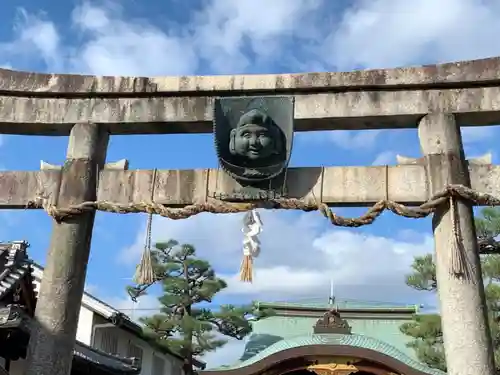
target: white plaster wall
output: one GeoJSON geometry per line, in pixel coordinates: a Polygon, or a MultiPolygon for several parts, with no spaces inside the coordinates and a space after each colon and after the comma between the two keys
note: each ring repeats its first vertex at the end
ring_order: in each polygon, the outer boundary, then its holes
{"type": "Polygon", "coordinates": [[[77,327],[76,340],[91,347],[92,341],[92,336],[93,324],[94,312],[83,306],[81,306],[79,314],[78,325],[77,327]]]}

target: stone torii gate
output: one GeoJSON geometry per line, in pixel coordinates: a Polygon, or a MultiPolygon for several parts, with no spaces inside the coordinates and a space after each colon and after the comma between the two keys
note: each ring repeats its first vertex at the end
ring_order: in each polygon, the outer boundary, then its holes
{"type": "MultiPolygon", "coordinates": [[[[40,171],[0,171],[0,209],[45,208],[54,218],[52,237],[36,313],[37,322],[30,342],[27,375],[68,375],[84,284],[96,208],[116,212],[145,212],[152,196],[156,213],[175,218],[210,210],[214,194],[236,190],[239,183],[220,170],[128,170],[126,163],[104,164],[109,135],[196,133],[212,133],[214,98],[242,96],[290,96],[295,98],[295,131],[418,128],[423,158],[403,161],[395,166],[290,168],[287,176],[288,194],[303,209],[313,210],[321,202],[321,211],[336,224],[346,225],[323,206],[378,206],[362,224],[371,220],[387,205],[398,213],[406,206],[419,206],[451,184],[462,185],[462,189],[449,190],[436,201],[433,219],[438,281],[448,372],[453,375],[492,375],[494,371],[493,353],[487,321],[472,206],[499,202],[491,197],[500,191],[500,168],[485,160],[466,163],[459,125],[475,126],[500,124],[500,58],[423,67],[334,73],[200,77],[129,78],[39,74],[0,70],[0,134],[70,136],[66,162],[62,168],[43,165],[40,171]],[[468,278],[451,276],[456,262],[449,255],[457,230],[460,234],[462,265],[467,264],[468,278]],[[452,218],[453,208],[447,201],[452,190],[456,198],[456,217],[452,218]],[[176,216],[170,208],[186,207],[189,212],[176,216]],[[481,194],[472,194],[468,187],[481,194]]],[[[254,206],[240,204],[228,212],[242,211],[254,206]]],[[[294,208],[290,205],[276,202],[273,207],[294,208]]]]}

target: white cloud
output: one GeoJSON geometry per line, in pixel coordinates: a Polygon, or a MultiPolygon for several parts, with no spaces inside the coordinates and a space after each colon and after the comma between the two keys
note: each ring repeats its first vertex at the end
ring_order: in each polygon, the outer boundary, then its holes
{"type": "Polygon", "coordinates": [[[7,57],[8,61],[1,61],[2,65],[11,68],[14,64],[11,62],[18,58],[41,57],[50,68],[57,70],[63,69],[64,60],[60,50],[60,35],[54,23],[46,19],[44,15],[37,15],[31,14],[22,9],[18,13],[18,18],[14,30],[17,39],[10,42],[4,43],[0,43],[0,53],[7,57]]]}
{"type": "Polygon", "coordinates": [[[174,75],[193,74],[201,67],[220,73],[242,72],[259,62],[275,63],[276,57],[291,53],[282,42],[293,39],[308,40],[313,36],[313,22],[308,22],[308,27],[296,28],[299,22],[311,19],[321,4],[322,0],[298,0],[291,3],[285,0],[276,0],[271,3],[264,0],[243,0],[236,2],[228,0],[210,1],[202,9],[191,14],[189,25],[175,25],[168,30],[163,30],[147,21],[136,19],[125,19],[123,10],[117,2],[97,6],[87,2],[75,8],[72,15],[72,24],[83,38],[82,45],[63,45],[56,25],[44,15],[32,15],[21,9],[16,25],[16,40],[2,45],[1,50],[10,57],[33,55],[33,47],[51,70],[60,70],[101,75],[135,75],[148,76],[169,74],[174,75]],[[260,12],[265,6],[266,12],[260,12]]]}
{"type": "Polygon", "coordinates": [[[339,147],[346,149],[371,149],[376,143],[380,134],[384,131],[380,130],[374,130],[352,131],[341,130],[339,131],[335,131],[329,132],[329,139],[335,144],[339,147]]]}
{"type": "Polygon", "coordinates": [[[240,1],[224,0],[213,1],[193,18],[197,27],[193,37],[198,48],[201,57],[211,64],[216,71],[229,72],[241,71],[253,64],[265,62],[276,64],[294,53],[285,48],[287,39],[296,38],[296,45],[307,42],[316,35],[313,21],[316,17],[323,1],[319,0],[297,0],[292,2],[285,0],[275,0],[271,2],[264,0],[244,0],[240,1]]]}
{"type": "MultiPolygon", "coordinates": [[[[360,230],[340,229],[328,226],[322,216],[317,213],[304,214],[263,211],[264,231],[261,236],[262,251],[255,263],[255,279],[253,284],[240,283],[238,273],[242,256],[241,243],[241,215],[220,215],[215,218],[209,214],[202,214],[186,220],[176,221],[161,219],[155,220],[153,226],[153,238],[164,240],[174,238],[183,243],[196,245],[198,256],[210,260],[221,276],[228,281],[229,287],[224,293],[237,298],[267,300],[298,299],[309,297],[328,296],[330,281],[334,283],[336,291],[342,297],[384,301],[389,294],[395,303],[408,298],[422,298],[419,294],[411,295],[410,291],[404,284],[404,274],[408,272],[414,256],[432,251],[432,238],[421,233],[419,238],[409,242],[365,233],[360,230]]],[[[142,230],[135,244],[123,251],[121,260],[133,264],[137,262],[142,251],[143,235],[142,230]]]]}
{"type": "Polygon", "coordinates": [[[351,2],[351,6],[343,11],[329,2],[321,0],[274,1],[270,3],[264,0],[214,0],[188,15],[188,24],[178,25],[172,19],[167,30],[141,19],[126,19],[118,2],[97,6],[87,2],[74,9],[72,20],[74,26],[83,38],[80,46],[65,45],[61,43],[60,31],[54,23],[44,15],[33,15],[21,10],[16,24],[17,40],[3,45],[4,56],[19,53],[32,53],[33,45],[49,66],[98,74],[137,74],[144,75],[193,73],[202,63],[205,70],[224,73],[241,72],[258,67],[265,69],[278,65],[290,70],[350,70],[356,67],[371,68],[478,58],[500,54],[500,46],[497,39],[500,29],[497,19],[500,14],[500,5],[495,1],[472,0],[443,0],[437,6],[434,0],[416,0],[408,3],[395,0],[360,0],[351,2]]]}
{"type": "Polygon", "coordinates": [[[142,21],[126,22],[119,6],[108,8],[97,7],[86,4],[74,10],[72,19],[75,26],[87,39],[79,48],[67,51],[68,55],[67,69],[74,71],[103,75],[159,75],[166,74],[179,75],[192,73],[198,68],[198,62],[194,46],[190,41],[174,32],[165,32],[152,25],[142,21]]]}
{"type": "Polygon", "coordinates": [[[220,366],[234,363],[243,355],[246,342],[246,340],[229,339],[226,345],[213,352],[208,353],[204,356],[201,359],[207,363],[207,368],[215,368],[220,366]]]}
{"type": "Polygon", "coordinates": [[[500,54],[500,46],[497,37],[500,31],[500,25],[497,21],[500,14],[500,4],[495,1],[471,0],[443,0],[438,3],[432,0],[417,0],[412,2],[393,0],[363,0],[353,2],[349,10],[343,13],[340,23],[330,34],[323,47],[323,54],[328,62],[342,70],[348,70],[355,66],[361,66],[367,68],[381,68],[417,64],[423,61],[439,62],[472,59],[500,54]]]}
{"type": "MultiPolygon", "coordinates": [[[[423,235],[418,242],[412,243],[341,229],[330,229],[315,238],[307,247],[297,249],[304,260],[303,264],[294,264],[288,261],[287,253],[274,254],[276,261],[257,265],[254,284],[240,283],[236,275],[229,279],[228,294],[246,294],[250,297],[267,300],[299,299],[321,295],[326,299],[331,281],[335,287],[335,292],[339,297],[372,301],[400,302],[407,298],[413,297],[404,283],[404,276],[408,271],[414,256],[432,251],[432,239],[423,235]]],[[[276,252],[272,246],[266,245],[267,251],[276,252]]],[[[282,237],[277,232],[273,244],[282,237]]],[[[302,233],[302,228],[289,224],[302,233]]]]}
{"type": "MultiPolygon", "coordinates": [[[[214,265],[220,269],[238,269],[241,260],[242,246],[241,230],[243,219],[243,214],[222,214],[215,216],[211,214],[200,214],[184,220],[171,220],[156,218],[153,222],[152,232],[156,240],[166,240],[174,238],[181,242],[191,243],[197,247],[198,255],[210,259],[215,259],[214,265]]],[[[263,242],[272,244],[273,251],[263,252],[257,262],[276,262],[283,254],[287,254],[288,261],[295,265],[305,264],[301,252],[291,250],[310,247],[316,235],[321,229],[324,219],[319,213],[313,213],[298,215],[292,212],[263,211],[261,215],[265,226],[265,230],[261,237],[263,242]],[[281,237],[279,241],[275,241],[277,233],[281,237]],[[300,227],[302,231],[298,232],[295,226],[300,227]]],[[[122,261],[135,263],[142,251],[144,241],[143,230],[138,236],[135,244],[124,250],[122,261]]]]}

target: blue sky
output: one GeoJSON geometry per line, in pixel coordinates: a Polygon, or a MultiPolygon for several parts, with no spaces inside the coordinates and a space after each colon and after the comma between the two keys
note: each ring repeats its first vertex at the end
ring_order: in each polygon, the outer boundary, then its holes
{"type": "MultiPolygon", "coordinates": [[[[382,0],[330,2],[326,0],[274,0],[268,3],[263,0],[157,1],[86,2],[53,0],[5,2],[0,15],[0,66],[13,69],[46,72],[122,75],[237,74],[351,70],[362,68],[383,68],[479,58],[500,55],[499,26],[500,4],[495,1],[466,0],[416,1],[382,0]]],[[[258,281],[252,285],[241,285],[236,280],[241,255],[240,216],[199,216],[182,222],[154,221],[154,239],[172,238],[197,245],[199,254],[211,261],[219,272],[230,281],[229,291],[215,303],[249,301],[253,299],[294,300],[327,296],[331,278],[340,297],[406,303],[434,303],[433,298],[409,292],[404,286],[404,276],[413,256],[432,251],[430,221],[402,219],[386,213],[373,225],[353,230],[331,228],[318,213],[282,212],[265,212],[262,254],[256,264],[258,281]]],[[[143,240],[146,217],[142,215],[115,215],[99,213],[96,220],[87,280],[89,291],[120,308],[131,309],[123,291],[133,274],[143,240]]],[[[395,164],[395,154],[420,156],[416,130],[302,133],[296,135],[291,166],[395,164]]],[[[140,136],[112,137],[108,153],[108,162],[128,158],[131,168],[183,169],[217,167],[211,134],[201,135],[140,136]]],[[[54,165],[63,163],[68,138],[2,136],[0,148],[0,168],[12,170],[37,170],[41,159],[54,165]]],[[[31,243],[30,256],[43,265],[50,239],[51,221],[44,212],[5,211],[1,213],[0,239],[5,240],[25,239],[31,243]]],[[[491,152],[496,163],[499,150],[496,127],[464,130],[464,141],[469,157],[491,152]]],[[[157,307],[154,298],[150,297],[137,304],[134,314],[147,313],[144,309],[157,307]]],[[[341,209],[344,215],[359,215],[364,209],[341,209]]]]}

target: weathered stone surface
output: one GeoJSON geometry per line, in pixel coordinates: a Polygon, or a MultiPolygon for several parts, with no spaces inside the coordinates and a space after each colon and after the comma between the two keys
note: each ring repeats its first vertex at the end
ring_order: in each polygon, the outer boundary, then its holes
{"type": "Polygon", "coordinates": [[[330,72],[314,73],[268,75],[198,76],[160,77],[106,77],[60,74],[44,74],[0,69],[0,91],[42,94],[53,93],[78,94],[133,93],[137,94],[154,93],[184,93],[193,92],[200,93],[207,92],[209,96],[216,91],[273,91],[277,90],[288,91],[319,89],[335,89],[339,91],[358,88],[370,89],[376,87],[407,86],[441,86],[446,85],[453,86],[458,84],[464,87],[471,83],[491,84],[500,82],[500,57],[417,67],[412,67],[328,73],[330,72]]]}
{"type": "Polygon", "coordinates": [[[409,68],[357,71],[342,73],[317,73],[270,75],[168,77],[103,77],[72,75],[51,75],[0,70],[0,133],[17,134],[67,135],[74,123],[86,121],[105,124],[111,134],[194,133],[212,133],[213,103],[215,97],[249,95],[293,95],[295,99],[295,131],[319,130],[403,128],[416,127],[418,120],[428,113],[439,111],[455,114],[458,122],[463,125],[490,125],[500,123],[500,58],[409,68]]]}
{"type": "Polygon", "coordinates": [[[203,169],[199,170],[172,170],[158,171],[154,187],[154,193],[153,200],[157,202],[168,202],[173,206],[181,206],[204,201],[207,199],[207,182],[209,170],[203,169]]]}
{"type": "Polygon", "coordinates": [[[0,208],[24,208],[28,202],[33,200],[38,197],[43,197],[49,200],[50,203],[56,203],[61,181],[61,172],[56,170],[50,171],[38,171],[34,172],[16,171],[17,172],[10,171],[0,172],[0,208]]]}
{"type": "Polygon", "coordinates": [[[146,202],[151,201],[151,190],[154,185],[153,182],[153,171],[149,170],[107,171],[105,170],[100,173],[98,196],[98,201],[111,201],[116,203],[125,204],[132,202],[146,202]]]}
{"type": "MultiPolygon", "coordinates": [[[[388,199],[408,204],[421,204],[430,197],[424,165],[399,165],[395,166],[304,168],[289,168],[287,176],[287,189],[289,197],[300,198],[308,202],[322,201],[332,206],[368,206],[382,199],[388,199]]],[[[146,202],[153,201],[175,207],[180,207],[209,200],[216,194],[224,193],[229,194],[239,187],[238,183],[220,169],[180,170],[160,170],[156,172],[156,179],[153,183],[154,170],[101,170],[98,191],[98,200],[124,204],[146,202]]],[[[55,203],[53,197],[57,197],[60,184],[61,172],[57,170],[28,172],[0,172],[0,208],[24,208],[28,202],[40,196],[49,198],[55,203]]],[[[469,166],[473,189],[495,195],[500,191],[500,166],[474,164],[469,166]]]]}
{"type": "MultiPolygon", "coordinates": [[[[57,98],[33,98],[6,96],[0,96],[0,133],[13,134],[67,135],[74,123],[85,122],[103,123],[108,128],[111,134],[192,133],[211,133],[213,129],[213,97],[178,97],[69,99],[57,98]]],[[[295,95],[295,131],[355,129],[408,128],[415,127],[421,116],[437,111],[445,111],[455,114],[460,123],[466,125],[488,125],[500,123],[500,87],[488,87],[484,88],[436,90],[368,91],[309,94],[295,95]]]]}

